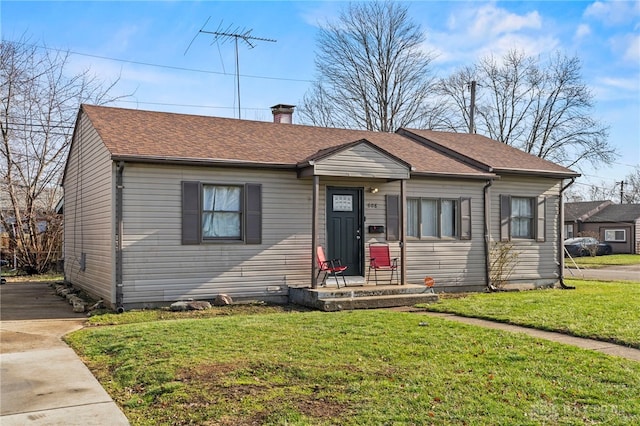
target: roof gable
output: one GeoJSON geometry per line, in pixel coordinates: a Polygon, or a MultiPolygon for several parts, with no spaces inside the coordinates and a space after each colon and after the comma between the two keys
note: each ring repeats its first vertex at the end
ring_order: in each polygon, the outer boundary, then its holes
{"type": "Polygon", "coordinates": [[[313,170],[314,175],[340,176],[351,177],[355,176],[390,179],[408,179],[410,174],[411,166],[404,161],[392,155],[366,140],[362,140],[351,143],[345,144],[320,151],[304,162],[313,170]]]}

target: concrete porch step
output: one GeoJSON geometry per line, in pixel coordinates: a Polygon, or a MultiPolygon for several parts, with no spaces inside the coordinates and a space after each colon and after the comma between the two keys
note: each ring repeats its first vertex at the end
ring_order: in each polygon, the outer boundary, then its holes
{"type": "Polygon", "coordinates": [[[407,294],[376,296],[370,296],[350,298],[342,298],[324,299],[318,300],[318,304],[317,309],[329,312],[345,310],[384,308],[406,306],[411,306],[420,303],[432,303],[438,301],[438,295],[431,293],[426,294],[407,294]]]}
{"type": "Polygon", "coordinates": [[[406,284],[408,285],[368,285],[341,287],[322,287],[314,289],[308,288],[289,288],[289,299],[291,303],[326,311],[379,308],[389,307],[410,306],[419,303],[435,302],[439,297],[424,286],[406,284]]]}

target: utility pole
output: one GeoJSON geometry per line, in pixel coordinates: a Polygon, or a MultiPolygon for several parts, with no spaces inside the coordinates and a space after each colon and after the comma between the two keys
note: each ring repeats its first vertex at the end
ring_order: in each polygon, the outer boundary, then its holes
{"type": "MultiPolygon", "coordinates": [[[[246,45],[251,49],[255,47],[254,41],[278,42],[277,40],[251,36],[252,29],[247,30],[245,29],[240,30],[239,28],[232,29],[230,24],[225,30],[221,30],[222,21],[216,31],[207,31],[200,29],[196,36],[201,33],[211,34],[215,36],[212,42],[212,44],[220,40],[225,41],[233,39],[235,43],[236,81],[237,85],[238,109],[238,119],[242,118],[241,117],[240,83],[239,65],[238,42],[239,39],[245,42],[246,45]]],[[[203,26],[204,27],[208,23],[208,19],[203,26]]],[[[188,50],[191,45],[191,43],[187,49],[188,50]]]]}
{"type": "Polygon", "coordinates": [[[624,196],[624,186],[625,182],[623,181],[621,181],[619,182],[620,186],[620,204],[623,204],[624,196]]]}
{"type": "Polygon", "coordinates": [[[475,80],[470,83],[471,92],[470,109],[469,116],[470,114],[469,127],[469,133],[471,134],[475,133],[474,124],[475,101],[476,93],[476,82],[475,80]]]}

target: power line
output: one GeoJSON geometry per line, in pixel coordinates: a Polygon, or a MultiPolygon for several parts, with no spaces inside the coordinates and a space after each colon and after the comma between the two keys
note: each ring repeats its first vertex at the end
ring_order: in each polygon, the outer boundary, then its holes
{"type": "MultiPolygon", "coordinates": [[[[9,40],[8,42],[22,45],[35,47],[40,49],[49,50],[100,59],[114,61],[139,65],[170,69],[181,71],[194,72],[208,74],[228,76],[234,76],[234,74],[223,72],[214,71],[167,65],[138,61],[116,58],[67,50],[19,42],[9,40]]],[[[264,76],[241,74],[240,76],[244,78],[263,79],[268,80],[312,83],[314,80],[264,76]]]]}
{"type": "MultiPolygon", "coordinates": [[[[184,104],[171,103],[153,102],[149,102],[129,100],[119,100],[116,102],[150,105],[169,106],[186,107],[197,108],[218,109],[235,110],[235,107],[221,106],[204,105],[184,104]]],[[[270,108],[244,107],[241,109],[243,110],[266,111],[270,111],[270,108]]]]}

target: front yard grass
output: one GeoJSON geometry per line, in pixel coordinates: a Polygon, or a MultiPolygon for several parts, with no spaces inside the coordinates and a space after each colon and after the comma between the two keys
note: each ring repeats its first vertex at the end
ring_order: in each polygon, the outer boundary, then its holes
{"type": "Polygon", "coordinates": [[[566,283],[576,286],[575,290],[554,289],[530,291],[483,294],[477,293],[458,298],[441,298],[440,302],[424,306],[429,310],[494,320],[512,324],[520,325],[612,342],[640,349],[640,283],[572,280],[566,279],[566,283]]]}
{"type": "Polygon", "coordinates": [[[377,310],[329,313],[297,312],[223,316],[201,319],[181,319],[87,328],[66,337],[134,425],[187,424],[231,425],[364,425],[404,425],[445,424],[472,425],[603,424],[640,424],[640,363],[506,332],[481,328],[416,314],[377,310]]]}
{"type": "MultiPolygon", "coordinates": [[[[623,266],[640,264],[640,254],[613,254],[615,255],[574,257],[573,259],[579,267],[598,268],[609,266],[623,266]]],[[[565,266],[572,268],[573,264],[570,259],[565,259],[565,266]]]]}

